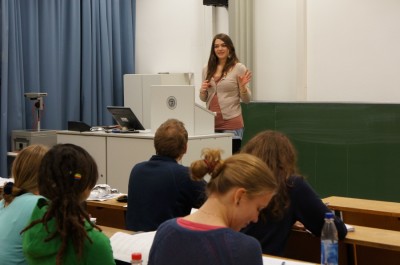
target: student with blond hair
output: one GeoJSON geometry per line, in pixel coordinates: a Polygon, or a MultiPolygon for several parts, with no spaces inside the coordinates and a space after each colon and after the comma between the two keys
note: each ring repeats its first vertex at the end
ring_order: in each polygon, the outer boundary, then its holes
{"type": "Polygon", "coordinates": [[[45,145],[30,145],[19,152],[12,165],[12,176],[15,181],[6,183],[3,189],[3,200],[0,201],[0,260],[2,265],[18,265],[27,264],[22,249],[22,237],[20,233],[27,224],[30,218],[32,212],[40,196],[38,196],[38,173],[40,164],[44,155],[48,149],[45,145]]]}
{"type": "Polygon", "coordinates": [[[203,153],[203,159],[193,162],[191,166],[191,177],[196,180],[201,180],[208,174],[212,177],[207,185],[207,191],[208,197],[204,204],[195,212],[187,216],[169,220],[163,223],[157,230],[149,255],[149,265],[162,265],[213,264],[262,265],[262,254],[259,241],[238,231],[251,222],[257,222],[260,211],[266,207],[273,196],[277,186],[275,179],[265,163],[256,157],[248,154],[236,154],[223,161],[219,150],[205,149],[203,153]]]}

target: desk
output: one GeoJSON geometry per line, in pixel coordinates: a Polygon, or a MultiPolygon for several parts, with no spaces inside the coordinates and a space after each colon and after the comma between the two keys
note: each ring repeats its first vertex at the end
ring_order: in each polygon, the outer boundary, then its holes
{"type": "Polygon", "coordinates": [[[92,217],[96,218],[96,224],[103,226],[113,227],[119,229],[126,229],[125,223],[126,213],[127,207],[124,207],[128,204],[119,202],[114,199],[110,199],[105,201],[86,201],[87,211],[92,217]]]}
{"type": "Polygon", "coordinates": [[[129,230],[125,230],[111,227],[101,225],[97,225],[102,229],[102,231],[109,239],[112,236],[117,232],[123,232],[129,234],[133,234],[134,232],[129,230]]]}
{"type": "Polygon", "coordinates": [[[376,228],[368,227],[353,225],[356,231],[352,232],[349,232],[343,242],[349,244],[360,246],[365,246],[383,249],[396,251],[400,253],[400,232],[398,231],[389,230],[376,228]]]}
{"type": "Polygon", "coordinates": [[[400,264],[400,232],[397,231],[353,225],[356,230],[353,232],[349,232],[343,242],[346,244],[352,245],[353,251],[353,256],[354,264],[360,265],[375,264],[396,265],[400,264]]]}
{"type": "Polygon", "coordinates": [[[346,223],[364,226],[400,231],[400,203],[372,200],[343,197],[334,196],[323,199],[323,200],[331,210],[340,211],[343,221],[346,223]]]}
{"type": "Polygon", "coordinates": [[[100,207],[109,209],[113,209],[119,211],[126,211],[127,209],[127,203],[125,202],[119,202],[115,199],[108,199],[110,200],[100,201],[88,201],[86,202],[88,207],[100,207]]]}
{"type": "MultiPolygon", "coordinates": [[[[356,231],[352,232],[349,232],[344,240],[339,243],[339,264],[344,265],[353,265],[351,264],[361,265],[382,264],[383,259],[385,265],[398,265],[400,260],[400,232],[398,231],[388,230],[376,228],[353,225],[356,231]]],[[[320,253],[320,239],[305,231],[293,230],[291,233],[286,249],[285,256],[296,259],[306,260],[312,262],[318,262],[320,253]]]]}
{"type": "MultiPolygon", "coordinates": [[[[285,264],[289,265],[293,263],[298,264],[299,264],[300,261],[292,259],[277,257],[269,255],[264,254],[263,257],[264,262],[269,261],[271,261],[271,263],[265,263],[268,264],[277,264],[281,265],[284,260],[285,264]]],[[[123,232],[129,234],[134,234],[134,232],[133,231],[117,229],[112,227],[104,226],[99,225],[105,235],[110,238],[117,232],[123,232]]],[[[301,264],[308,265],[316,265],[320,263],[314,263],[302,262],[301,260],[301,264]]],[[[149,254],[145,255],[148,256],[148,255],[149,254]]]]}
{"type": "MultiPolygon", "coordinates": [[[[98,165],[99,173],[99,179],[98,183],[104,184],[105,183],[118,190],[122,193],[128,193],[128,188],[129,176],[133,166],[137,163],[149,160],[151,156],[155,154],[154,145],[154,134],[150,133],[141,133],[123,134],[115,133],[93,132],[57,131],[57,143],[70,143],[78,145],[87,150],[93,157],[98,165]]],[[[187,153],[183,157],[182,164],[188,166],[194,161],[200,159],[202,149],[206,147],[217,148],[223,150],[222,157],[224,158],[229,157],[232,153],[232,134],[226,133],[218,133],[216,134],[189,136],[187,153]]]]}

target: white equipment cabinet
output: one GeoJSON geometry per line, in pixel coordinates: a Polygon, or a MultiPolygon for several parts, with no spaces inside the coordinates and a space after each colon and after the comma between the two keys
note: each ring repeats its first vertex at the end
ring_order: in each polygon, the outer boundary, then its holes
{"type": "Polygon", "coordinates": [[[151,86],[156,85],[193,85],[193,73],[166,73],[164,74],[126,74],[123,76],[124,84],[124,106],[130,107],[146,129],[151,129],[151,108],[150,104],[151,100],[151,86]]]}
{"type": "Polygon", "coordinates": [[[97,164],[98,168],[99,177],[97,183],[98,184],[102,184],[107,183],[107,171],[106,164],[107,160],[106,155],[106,139],[105,135],[96,135],[86,134],[78,132],[72,131],[57,131],[57,143],[71,143],[79,146],[83,148],[93,157],[97,164]]]}
{"type": "MultiPolygon", "coordinates": [[[[145,132],[141,133],[123,134],[115,133],[93,132],[57,131],[57,143],[72,143],[81,146],[85,149],[94,157],[99,169],[99,179],[98,183],[105,183],[118,190],[123,193],[127,193],[128,189],[129,176],[132,168],[137,163],[149,160],[151,156],[155,154],[154,145],[154,134],[145,132]]],[[[222,149],[222,158],[228,158],[232,153],[232,135],[228,133],[216,133],[216,134],[189,136],[188,145],[188,149],[181,162],[184,166],[190,166],[190,163],[201,158],[201,150],[206,147],[217,148],[222,149]]]]}

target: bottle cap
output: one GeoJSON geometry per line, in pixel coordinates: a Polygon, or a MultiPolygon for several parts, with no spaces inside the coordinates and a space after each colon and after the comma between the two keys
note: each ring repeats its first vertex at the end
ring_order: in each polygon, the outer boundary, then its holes
{"type": "Polygon", "coordinates": [[[131,259],[134,260],[142,260],[142,254],[138,252],[133,253],[131,255],[131,259]]]}
{"type": "Polygon", "coordinates": [[[331,212],[326,212],[325,214],[325,218],[329,218],[327,219],[332,218],[334,217],[334,214],[331,212]]]}

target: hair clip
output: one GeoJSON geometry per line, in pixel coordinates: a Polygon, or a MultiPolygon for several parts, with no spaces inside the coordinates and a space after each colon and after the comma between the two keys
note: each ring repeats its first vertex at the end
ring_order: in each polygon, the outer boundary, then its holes
{"type": "Polygon", "coordinates": [[[207,167],[208,172],[211,173],[213,172],[215,167],[215,163],[212,162],[205,159],[203,160],[207,167]]]}
{"type": "Polygon", "coordinates": [[[80,180],[82,178],[81,174],[77,173],[74,174],[74,179],[76,180],[80,180]]]}
{"type": "Polygon", "coordinates": [[[14,183],[12,182],[7,182],[4,186],[3,191],[5,195],[11,195],[12,193],[14,183]]]}

